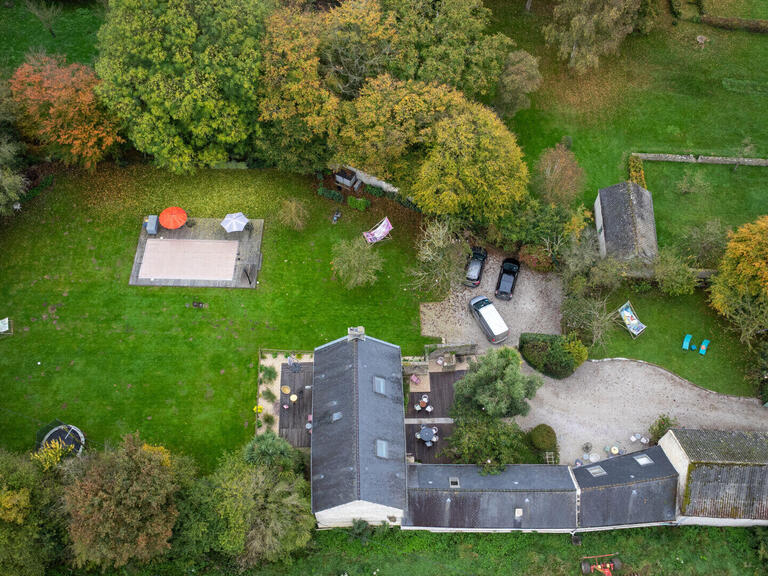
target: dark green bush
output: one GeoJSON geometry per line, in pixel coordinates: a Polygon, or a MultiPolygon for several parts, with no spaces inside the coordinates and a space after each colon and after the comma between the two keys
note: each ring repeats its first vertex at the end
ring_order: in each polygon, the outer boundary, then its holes
{"type": "Polygon", "coordinates": [[[329,189],[322,186],[319,186],[317,190],[318,195],[332,200],[343,204],[344,200],[343,196],[338,190],[329,189]]]}
{"type": "Polygon", "coordinates": [[[520,335],[519,348],[524,359],[536,370],[555,378],[564,378],[572,374],[579,365],[586,359],[585,348],[578,339],[572,336],[570,338],[558,335],[524,333],[520,335]]]}
{"type": "Polygon", "coordinates": [[[378,198],[382,197],[386,194],[383,189],[366,183],[365,188],[365,192],[373,196],[378,198]]]}
{"type": "Polygon", "coordinates": [[[530,439],[533,446],[535,449],[543,451],[555,451],[557,447],[557,439],[556,434],[553,428],[545,424],[539,424],[530,431],[530,439]]]}
{"type": "Polygon", "coordinates": [[[362,212],[366,210],[370,205],[370,201],[366,198],[361,197],[347,196],[347,203],[350,207],[362,212]]]}
{"type": "Polygon", "coordinates": [[[759,33],[768,34],[768,21],[764,20],[758,20],[729,17],[715,17],[706,15],[701,17],[701,21],[715,27],[731,30],[744,30],[759,33]]]}
{"type": "Polygon", "coordinates": [[[656,444],[665,433],[671,428],[675,427],[678,423],[676,419],[666,414],[660,414],[650,427],[649,431],[652,443],[656,444]]]}
{"type": "Polygon", "coordinates": [[[669,0],[670,10],[673,16],[677,19],[681,18],[682,12],[682,0],[669,0]]]}

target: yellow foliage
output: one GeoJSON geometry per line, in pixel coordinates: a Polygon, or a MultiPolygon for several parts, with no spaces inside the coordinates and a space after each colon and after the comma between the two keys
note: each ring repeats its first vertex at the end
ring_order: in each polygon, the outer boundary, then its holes
{"type": "Polygon", "coordinates": [[[162,465],[167,466],[171,466],[171,454],[169,450],[163,446],[155,445],[144,443],[141,449],[150,454],[159,455],[162,465]]]}
{"type": "Polygon", "coordinates": [[[27,487],[16,490],[8,489],[4,487],[0,489],[0,520],[11,523],[22,524],[28,514],[30,506],[30,491],[27,487]]]}
{"type": "Polygon", "coordinates": [[[55,468],[65,456],[69,455],[73,451],[74,447],[65,443],[58,439],[52,441],[47,443],[36,452],[31,454],[31,459],[38,463],[44,471],[55,468]]]}
{"type": "Polygon", "coordinates": [[[567,237],[573,236],[578,238],[585,227],[592,218],[592,213],[581,203],[564,226],[564,235],[567,237]]]}

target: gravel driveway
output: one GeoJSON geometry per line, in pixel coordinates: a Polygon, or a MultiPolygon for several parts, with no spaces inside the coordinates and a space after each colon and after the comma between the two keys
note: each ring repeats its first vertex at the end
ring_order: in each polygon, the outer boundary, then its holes
{"type": "Polygon", "coordinates": [[[666,413],[677,419],[680,426],[695,428],[751,430],[768,430],[768,409],[762,407],[757,399],[726,396],[701,389],[658,367],[633,361],[619,360],[586,362],[570,377],[559,381],[543,376],[544,383],[531,402],[531,412],[525,417],[515,419],[524,430],[541,423],[551,425],[557,433],[561,462],[571,464],[582,455],[582,445],[586,442],[593,444],[593,451],[604,457],[604,446],[618,445],[630,451],[641,449],[640,443],[630,443],[630,436],[635,433],[647,434],[649,427],[659,414],[666,413]]]}
{"type": "Polygon", "coordinates": [[[489,297],[510,328],[510,336],[505,344],[517,346],[521,332],[560,333],[562,286],[559,275],[538,273],[523,266],[511,301],[498,300],[493,296],[503,254],[489,252],[480,286],[475,288],[461,287],[451,292],[443,302],[421,304],[421,323],[423,335],[443,338],[446,343],[457,344],[475,342],[481,351],[492,347],[467,308],[469,300],[480,294],[489,297]]]}

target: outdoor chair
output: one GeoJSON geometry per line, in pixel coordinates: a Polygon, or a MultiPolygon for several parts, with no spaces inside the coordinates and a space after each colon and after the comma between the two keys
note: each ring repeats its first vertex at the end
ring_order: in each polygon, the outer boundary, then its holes
{"type": "Polygon", "coordinates": [[[430,405],[426,407],[426,412],[431,413],[434,409],[434,407],[430,405]]]}
{"type": "Polygon", "coordinates": [[[422,407],[421,409],[420,403],[419,405],[418,403],[414,405],[414,409],[417,411],[421,411],[422,407]]]}

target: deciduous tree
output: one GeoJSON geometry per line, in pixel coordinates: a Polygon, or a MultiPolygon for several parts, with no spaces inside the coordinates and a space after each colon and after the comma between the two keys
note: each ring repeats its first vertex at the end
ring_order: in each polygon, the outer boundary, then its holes
{"type": "Polygon", "coordinates": [[[693,293],[697,284],[697,278],[696,271],[689,266],[686,260],[674,250],[669,248],[662,248],[659,253],[654,263],[654,275],[663,293],[675,296],[684,295],[693,293]]]}
{"type": "Polygon", "coordinates": [[[585,178],[584,172],[578,163],[575,154],[562,143],[558,143],[554,148],[549,148],[543,151],[538,161],[534,180],[537,190],[543,199],[547,202],[569,207],[577,196],[582,192],[585,178]]]}
{"type": "Polygon", "coordinates": [[[443,293],[453,287],[457,286],[461,280],[469,252],[469,247],[466,241],[460,238],[456,225],[448,219],[435,219],[427,222],[422,228],[422,233],[417,245],[418,266],[412,270],[414,287],[420,290],[435,290],[439,293],[443,293]]]}
{"type": "Polygon", "coordinates": [[[12,98],[9,83],[0,80],[0,215],[6,215],[12,212],[13,204],[19,200],[26,189],[27,181],[20,169],[22,145],[15,130],[14,126],[16,119],[16,105],[12,98]]]}
{"type": "Polygon", "coordinates": [[[375,283],[378,275],[383,265],[381,254],[361,236],[350,240],[342,240],[335,244],[332,249],[333,255],[332,267],[342,283],[348,289],[375,283]]]}
{"type": "Polygon", "coordinates": [[[527,200],[528,170],[515,137],[492,111],[478,104],[468,103],[465,109],[436,123],[426,156],[419,168],[412,189],[414,199],[424,212],[435,215],[466,217],[477,223],[488,223],[502,219],[527,200]]]}
{"type": "Polygon", "coordinates": [[[510,417],[527,414],[530,408],[527,399],[532,398],[542,382],[538,376],[521,374],[522,360],[519,353],[513,348],[505,347],[490,351],[476,361],[471,362],[468,370],[464,377],[455,384],[455,395],[458,403],[462,406],[474,406],[492,417],[510,417]]]}
{"type": "Polygon", "coordinates": [[[69,532],[72,542],[75,564],[79,566],[112,567],[118,568],[132,561],[146,562],[166,552],[178,512],[174,502],[174,496],[178,489],[174,476],[173,462],[169,452],[163,448],[142,444],[137,435],[126,435],[118,448],[93,455],[85,465],[83,472],[66,491],[64,501],[69,520],[69,532]]]}
{"type": "Polygon", "coordinates": [[[641,0],[560,0],[554,9],[552,22],[543,28],[546,43],[556,47],[560,58],[568,61],[568,66],[577,72],[582,73],[598,67],[600,56],[616,53],[624,39],[632,32],[636,25],[641,0]]]}
{"type": "Polygon", "coordinates": [[[538,68],[538,59],[523,50],[515,50],[507,54],[504,68],[499,79],[495,108],[504,116],[510,118],[520,110],[530,107],[530,101],[529,94],[538,90],[541,83],[542,77],[538,68]]]}
{"type": "Polygon", "coordinates": [[[125,123],[128,136],[138,150],[153,155],[156,164],[177,171],[187,171],[196,166],[209,166],[227,160],[230,156],[243,157],[249,153],[259,132],[258,88],[261,74],[261,42],[267,17],[274,5],[274,1],[224,0],[216,2],[188,2],[184,0],[112,0],[104,24],[99,32],[99,56],[95,67],[103,83],[99,90],[110,109],[125,123]]]}
{"type": "Polygon", "coordinates": [[[755,221],[744,225],[729,235],[729,241],[719,267],[719,271],[713,282],[711,293],[711,302],[716,310],[735,323],[741,334],[741,341],[751,345],[757,335],[768,331],[768,216],[762,216],[755,221]]]}
{"type": "Polygon", "coordinates": [[[260,120],[263,125],[263,135],[258,141],[258,155],[282,170],[305,173],[323,169],[328,159],[327,132],[335,128],[338,114],[338,99],[327,87],[320,74],[319,46],[323,20],[315,13],[302,13],[290,8],[283,8],[272,14],[267,21],[267,29],[262,47],[264,55],[263,74],[259,89],[261,97],[259,104],[260,120]]]}
{"type": "Polygon", "coordinates": [[[102,107],[98,101],[95,91],[100,83],[93,69],[81,64],[65,64],[63,57],[31,54],[13,74],[11,85],[14,99],[19,105],[19,126],[26,137],[43,145],[52,153],[61,158],[68,164],[79,164],[87,168],[93,168],[115,144],[122,141],[118,134],[117,122],[102,107]]]}

